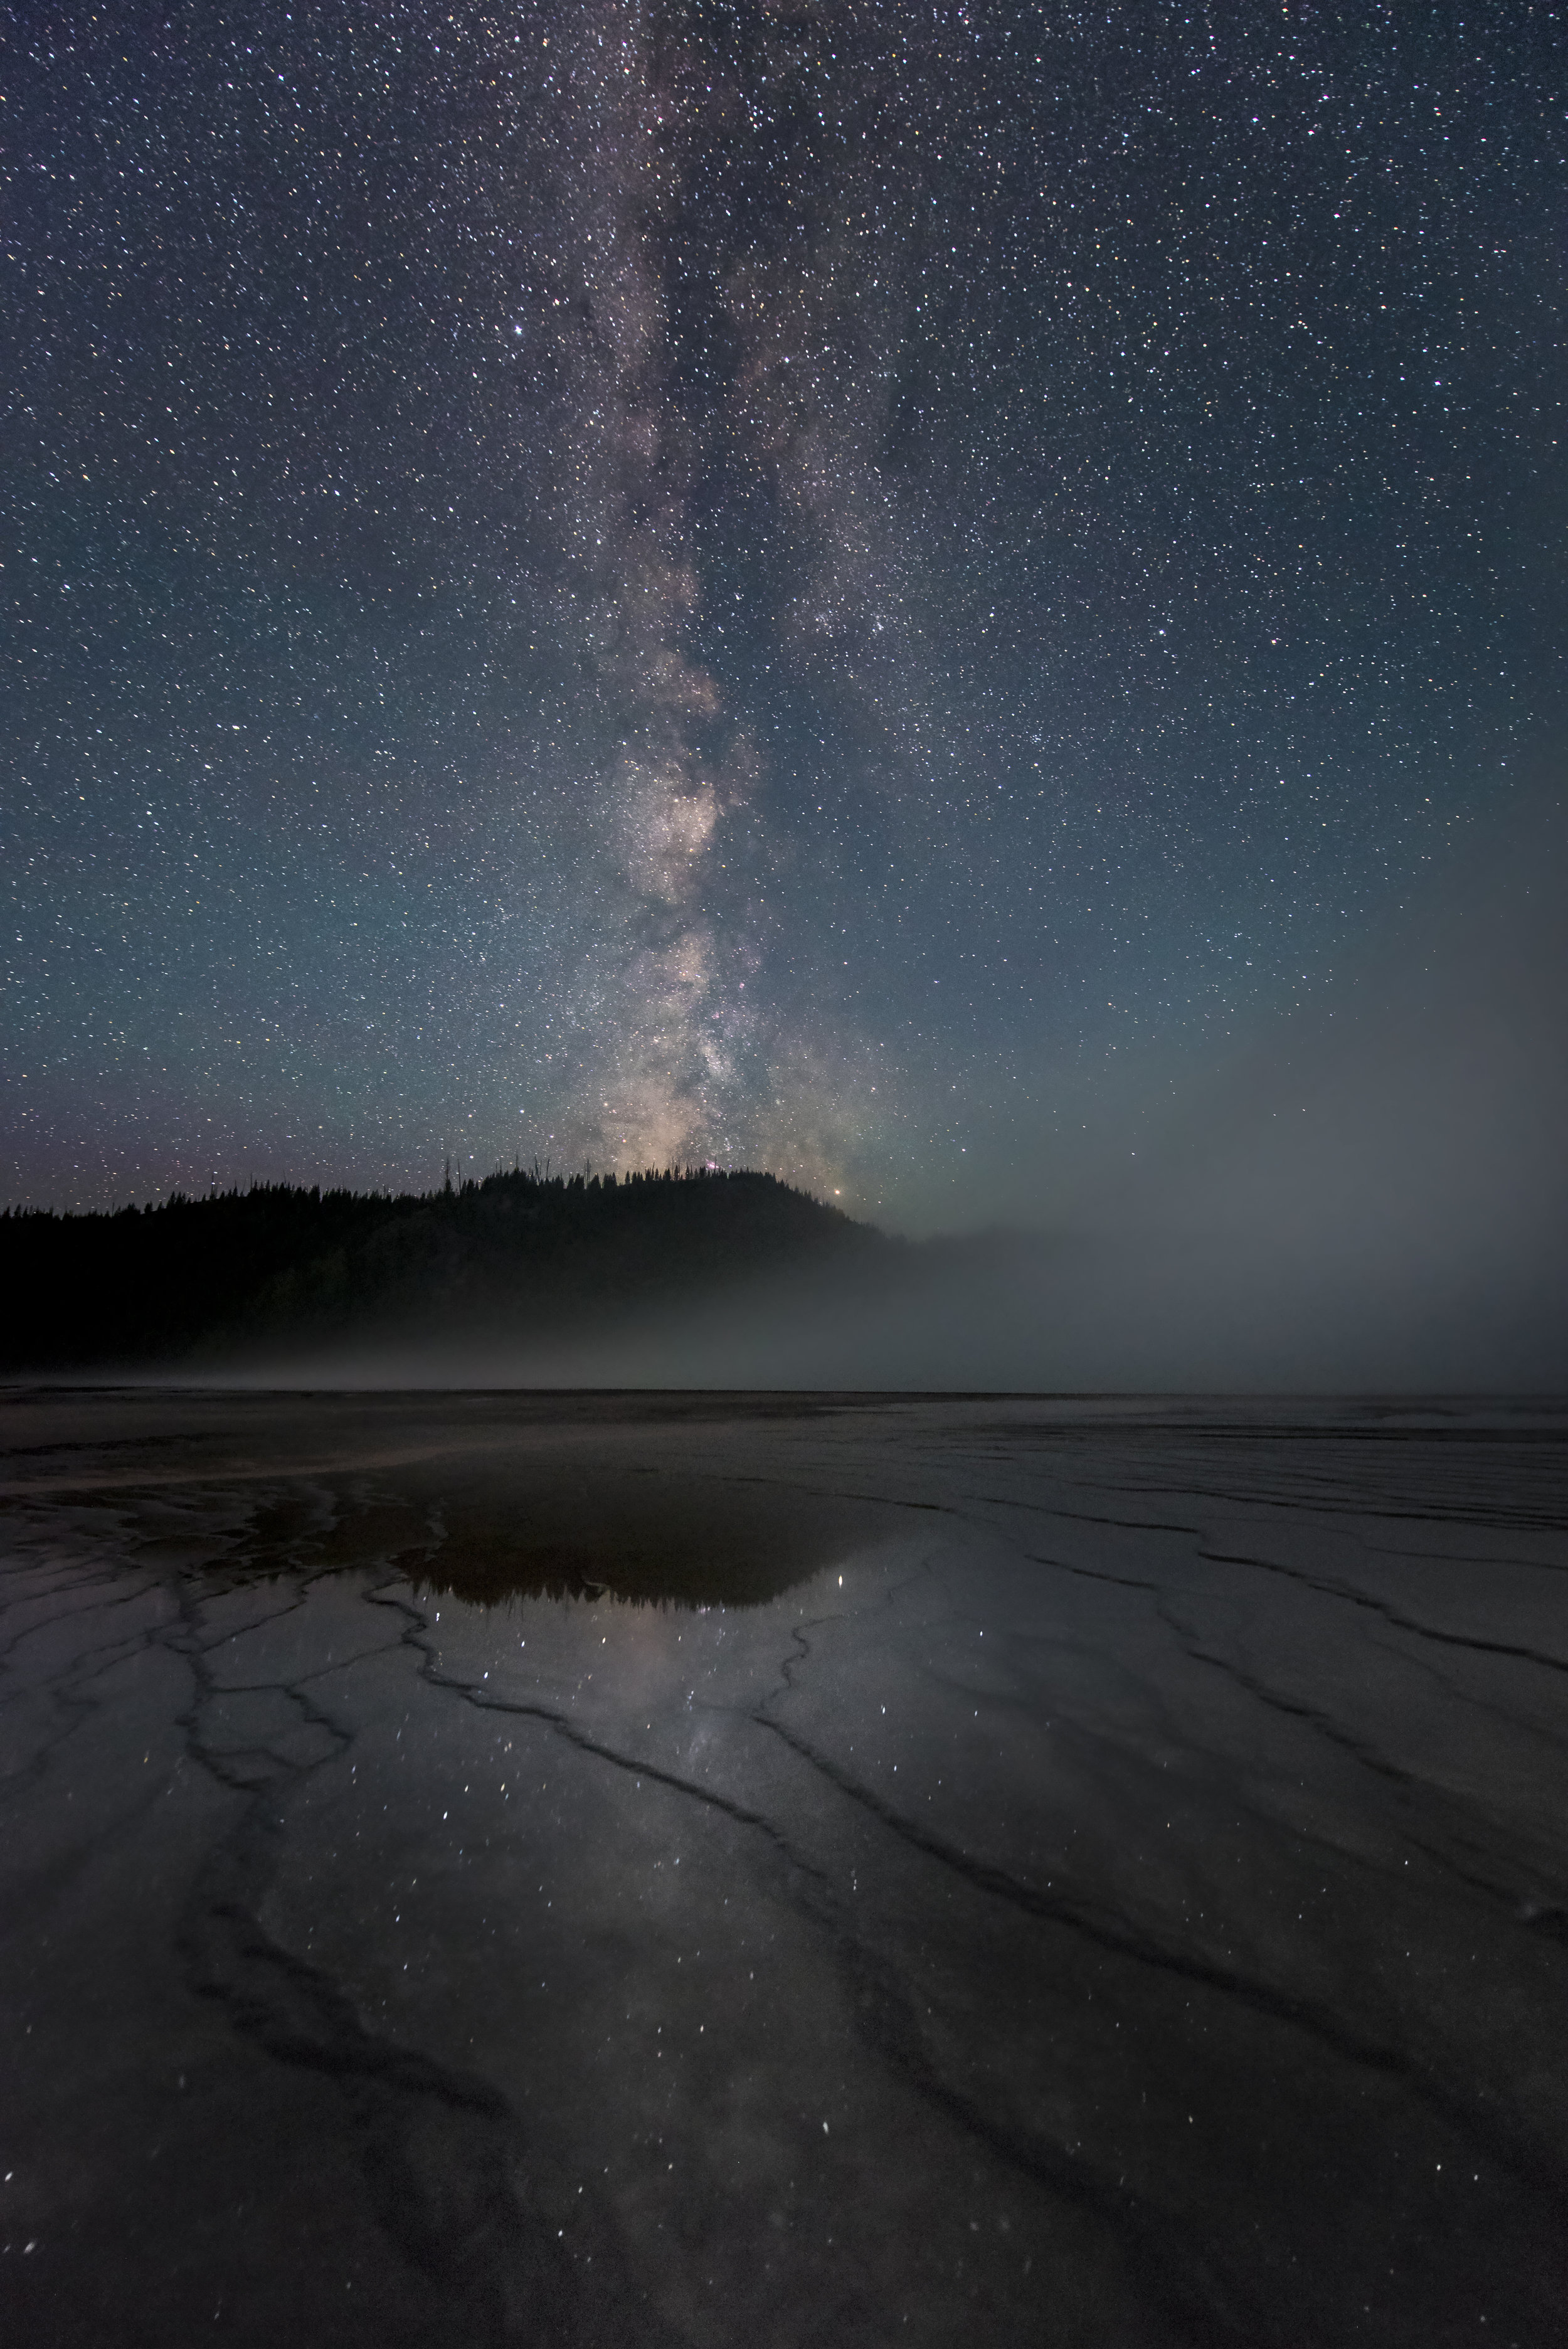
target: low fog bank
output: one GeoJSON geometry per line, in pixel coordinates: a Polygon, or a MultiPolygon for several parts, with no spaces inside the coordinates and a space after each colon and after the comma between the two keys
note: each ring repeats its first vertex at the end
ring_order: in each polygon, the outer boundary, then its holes
{"type": "Polygon", "coordinates": [[[1026,1276],[1084,1371],[1103,1364],[1108,1383],[1339,1388],[1355,1385],[1532,1387],[1568,1384],[1568,833],[1560,800],[1532,805],[1479,871],[1475,856],[1413,906],[1383,947],[1301,1013],[1258,1036],[1119,1168],[1107,1168],[1069,1214],[1053,1265],[1038,1258],[1026,1276]]]}
{"type": "Polygon", "coordinates": [[[634,1321],[581,1342],[499,1340],[345,1353],[325,1366],[271,1364],[266,1374],[359,1385],[459,1384],[1155,1391],[1568,1388],[1568,1090],[1563,1075],[1568,957],[1563,814],[1542,809],[1488,875],[1456,878],[1413,912],[1384,951],[1312,1008],[1257,1040],[1119,1168],[1105,1168],[1055,1230],[892,1246],[875,1264],[748,1287],[701,1309],[634,1321]]]}

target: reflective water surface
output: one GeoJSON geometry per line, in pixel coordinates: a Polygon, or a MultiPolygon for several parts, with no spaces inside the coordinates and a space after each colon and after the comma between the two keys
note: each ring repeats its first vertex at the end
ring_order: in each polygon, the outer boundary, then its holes
{"type": "Polygon", "coordinates": [[[18,2343],[612,2343],[1539,2344],[1565,2337],[1568,2189],[1568,1413],[1530,1404],[1121,1402],[828,1397],[13,1395],[2,1409],[0,1962],[8,2048],[0,2123],[0,2319],[18,2343]]]}

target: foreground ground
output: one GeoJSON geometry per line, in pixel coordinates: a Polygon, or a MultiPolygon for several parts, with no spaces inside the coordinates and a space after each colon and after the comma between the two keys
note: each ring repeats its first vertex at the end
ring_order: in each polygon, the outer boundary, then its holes
{"type": "Polygon", "coordinates": [[[1119,1402],[825,1397],[10,1395],[1,1407],[0,1975],[7,2048],[0,2123],[0,2327],[15,2342],[174,2344],[1539,2344],[1568,2336],[1568,1413],[1526,1404],[1119,1402]]]}

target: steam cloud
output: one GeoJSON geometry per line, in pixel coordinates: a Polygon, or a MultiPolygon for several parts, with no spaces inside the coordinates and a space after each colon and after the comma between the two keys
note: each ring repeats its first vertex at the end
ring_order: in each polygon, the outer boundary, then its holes
{"type": "Polygon", "coordinates": [[[1118,1171],[1102,1162],[1051,1229],[905,1246],[860,1274],[752,1288],[696,1311],[673,1311],[586,1342],[500,1343],[343,1360],[331,1373],[349,1385],[422,1383],[1124,1392],[1568,1389],[1568,1097],[1561,1079],[1562,1014],[1568,997],[1568,940],[1559,916],[1568,864],[1561,803],[1553,796],[1532,811],[1491,872],[1439,890],[1413,910],[1396,943],[1307,1012],[1263,1030],[1118,1171]]]}

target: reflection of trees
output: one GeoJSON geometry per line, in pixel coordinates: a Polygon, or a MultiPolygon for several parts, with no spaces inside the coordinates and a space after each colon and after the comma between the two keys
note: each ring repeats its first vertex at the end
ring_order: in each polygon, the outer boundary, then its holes
{"type": "Polygon", "coordinates": [[[242,1530],[220,1541],[202,1578],[225,1583],[357,1571],[404,1578],[420,1591],[487,1608],[526,1599],[695,1609],[758,1605],[784,1592],[884,1530],[880,1512],[840,1498],[784,1493],[722,1475],[697,1475],[574,1454],[566,1459],[506,1465],[473,1460],[455,1484],[449,1469],[409,1467],[342,1488],[315,1477],[282,1480],[260,1497],[242,1530]]]}

